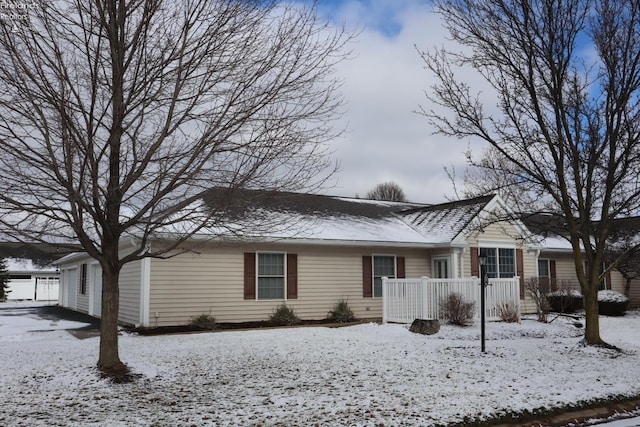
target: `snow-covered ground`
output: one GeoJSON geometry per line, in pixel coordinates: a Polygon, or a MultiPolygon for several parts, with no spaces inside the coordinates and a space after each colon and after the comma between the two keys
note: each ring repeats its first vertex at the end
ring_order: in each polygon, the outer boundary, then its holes
{"type": "Polygon", "coordinates": [[[333,329],[322,327],[237,331],[163,336],[141,336],[123,333],[120,338],[121,357],[141,378],[132,384],[113,384],[99,378],[94,369],[98,351],[99,338],[79,339],[62,329],[83,326],[77,323],[39,319],[34,311],[25,315],[22,304],[0,304],[0,426],[63,426],[286,425],[432,425],[463,421],[464,417],[485,417],[508,411],[536,410],[618,395],[640,395],[640,313],[634,311],[622,318],[601,318],[602,337],[625,350],[621,353],[580,346],[581,330],[561,318],[548,325],[525,319],[521,324],[489,323],[487,327],[487,353],[480,353],[479,326],[463,328],[444,325],[436,336],[424,336],[410,333],[405,326],[369,324],[333,329]]]}

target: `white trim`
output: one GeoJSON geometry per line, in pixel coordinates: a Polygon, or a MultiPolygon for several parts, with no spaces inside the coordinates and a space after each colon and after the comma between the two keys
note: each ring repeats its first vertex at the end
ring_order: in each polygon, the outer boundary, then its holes
{"type": "Polygon", "coordinates": [[[95,274],[94,269],[96,266],[100,267],[100,264],[96,261],[88,263],[88,270],[89,277],[87,278],[88,296],[88,314],[92,316],[96,316],[94,308],[96,296],[95,293],[95,274]]]}
{"type": "Polygon", "coordinates": [[[149,257],[141,258],[140,287],[140,324],[145,327],[150,326],[149,312],[150,308],[150,290],[151,286],[150,282],[151,274],[151,260],[149,257]]]}
{"type": "Polygon", "coordinates": [[[287,285],[288,287],[287,278],[287,252],[279,251],[265,251],[256,251],[255,262],[255,301],[287,301],[287,285]],[[284,285],[283,292],[283,298],[259,298],[259,254],[274,254],[283,256],[283,281],[284,285]]]}
{"type": "MultiPolygon", "coordinates": [[[[372,288],[371,293],[373,298],[383,298],[383,290],[381,289],[381,296],[375,296],[375,257],[393,257],[394,278],[397,278],[397,254],[381,254],[371,254],[371,274],[372,282],[371,284],[372,288]]],[[[389,278],[389,276],[380,276],[380,278],[385,277],[389,278]]],[[[406,265],[405,268],[406,271],[406,265]]]]}
{"type": "MultiPolygon", "coordinates": [[[[383,247],[418,248],[422,248],[426,249],[430,248],[445,247],[449,247],[449,242],[441,243],[437,243],[425,241],[388,241],[325,239],[300,238],[288,237],[273,237],[249,236],[245,238],[217,237],[213,238],[209,235],[196,234],[190,238],[196,241],[205,241],[229,243],[250,243],[252,244],[277,243],[302,245],[337,246],[383,247]]],[[[167,238],[176,237],[171,234],[167,234],[167,238]]]]}
{"type": "Polygon", "coordinates": [[[478,250],[479,255],[482,249],[491,249],[495,250],[496,264],[495,278],[504,278],[500,276],[500,260],[499,249],[506,249],[513,250],[513,257],[514,277],[519,276],[518,268],[517,249],[514,245],[510,246],[506,245],[501,246],[489,245],[479,245],[478,250]]]}
{"type": "Polygon", "coordinates": [[[431,269],[432,275],[431,273],[431,278],[442,278],[440,277],[436,277],[436,270],[435,266],[437,261],[446,261],[446,273],[447,279],[452,278],[452,257],[449,255],[432,255],[431,269]]]}
{"type": "Polygon", "coordinates": [[[536,267],[536,277],[546,277],[550,279],[551,279],[551,271],[550,258],[537,258],[536,267]],[[540,276],[539,265],[540,261],[546,261],[547,265],[547,270],[548,276],[540,276]]]}
{"type": "Polygon", "coordinates": [[[514,242],[499,241],[483,240],[478,240],[478,247],[480,248],[484,247],[485,248],[491,248],[512,249],[517,249],[517,244],[514,242]]]}

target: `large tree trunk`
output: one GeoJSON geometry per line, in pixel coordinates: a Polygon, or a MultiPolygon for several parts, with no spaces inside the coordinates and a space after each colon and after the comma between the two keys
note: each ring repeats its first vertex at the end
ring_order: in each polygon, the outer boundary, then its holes
{"type": "Polygon", "coordinates": [[[585,313],[585,332],[584,339],[586,344],[591,345],[606,345],[606,343],[601,339],[599,329],[599,316],[597,292],[597,285],[591,284],[583,289],[583,297],[585,313]]]}
{"type": "Polygon", "coordinates": [[[102,292],[101,323],[101,329],[98,368],[103,372],[108,373],[125,367],[119,358],[118,343],[118,323],[119,301],[119,272],[110,267],[103,267],[102,275],[103,285],[102,292]]]}
{"type": "Polygon", "coordinates": [[[630,290],[632,279],[629,277],[626,278],[626,279],[624,291],[624,295],[628,298],[630,298],[630,290]]]}

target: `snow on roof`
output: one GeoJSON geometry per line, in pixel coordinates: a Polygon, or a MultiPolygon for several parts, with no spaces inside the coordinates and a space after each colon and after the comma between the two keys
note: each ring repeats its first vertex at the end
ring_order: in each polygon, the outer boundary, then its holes
{"type": "Polygon", "coordinates": [[[35,263],[33,259],[17,258],[12,258],[10,257],[5,259],[7,266],[7,270],[10,272],[50,272],[55,271],[55,267],[50,264],[41,264],[35,263]]]}
{"type": "MultiPolygon", "coordinates": [[[[270,217],[270,227],[256,227],[252,234],[250,226],[245,227],[244,237],[272,239],[313,240],[351,242],[367,242],[415,244],[429,245],[430,241],[416,231],[398,217],[393,215],[380,218],[371,218],[361,215],[308,215],[292,212],[267,212],[261,210],[252,212],[257,217],[270,217]]],[[[246,224],[252,224],[251,213],[245,217],[246,224]]]]}
{"type": "MultiPolygon", "coordinates": [[[[238,224],[237,228],[244,237],[287,239],[297,239],[416,244],[427,245],[447,243],[452,241],[487,204],[494,196],[489,196],[435,205],[395,202],[295,193],[244,191],[235,193],[232,201],[225,193],[215,190],[205,195],[203,201],[213,210],[228,203],[222,215],[232,224],[238,224]],[[272,222],[267,228],[256,227],[252,230],[251,224],[265,218],[272,222]]],[[[219,228],[208,231],[221,233],[219,228]]]]}
{"type": "Polygon", "coordinates": [[[401,213],[401,217],[422,235],[431,242],[436,243],[443,243],[450,242],[456,238],[464,229],[485,207],[495,196],[484,196],[477,198],[435,205],[421,207],[409,210],[401,213]]]}

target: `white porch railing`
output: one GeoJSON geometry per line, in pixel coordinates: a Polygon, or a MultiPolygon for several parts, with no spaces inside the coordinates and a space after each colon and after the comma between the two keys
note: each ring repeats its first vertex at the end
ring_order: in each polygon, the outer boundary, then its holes
{"type": "MultiPolygon", "coordinates": [[[[382,282],[383,296],[383,322],[411,323],[415,319],[440,319],[440,301],[451,293],[460,293],[466,301],[476,302],[475,319],[480,320],[480,278],[434,279],[424,277],[415,279],[391,279],[383,278],[382,282]]],[[[506,279],[489,279],[489,284],[485,289],[486,320],[499,320],[498,309],[498,303],[510,303],[519,308],[520,304],[520,295],[519,276],[506,279]]]]}

